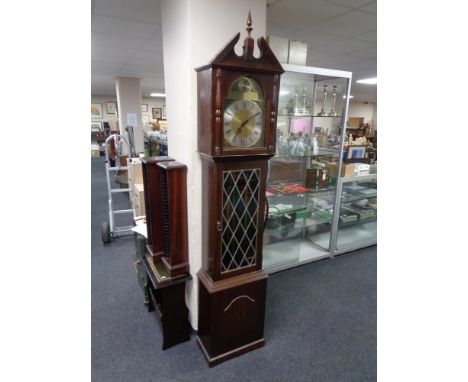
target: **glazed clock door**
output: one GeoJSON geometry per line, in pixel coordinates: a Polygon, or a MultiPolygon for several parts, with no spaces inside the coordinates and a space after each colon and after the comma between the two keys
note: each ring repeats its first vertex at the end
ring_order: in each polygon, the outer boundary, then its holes
{"type": "Polygon", "coordinates": [[[220,165],[219,176],[221,183],[221,206],[220,227],[219,231],[220,237],[219,277],[224,278],[261,268],[261,258],[263,228],[264,194],[264,180],[262,180],[266,175],[266,161],[250,161],[241,163],[227,163],[220,165]]]}

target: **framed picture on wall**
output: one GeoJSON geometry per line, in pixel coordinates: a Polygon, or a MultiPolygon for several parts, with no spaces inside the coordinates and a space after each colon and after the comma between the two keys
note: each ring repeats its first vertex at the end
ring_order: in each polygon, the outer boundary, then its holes
{"type": "Polygon", "coordinates": [[[102,108],[102,104],[98,103],[92,103],[91,106],[91,116],[94,118],[101,118],[103,117],[102,108]]]}
{"type": "Polygon", "coordinates": [[[148,104],[141,104],[141,112],[148,112],[148,104]]]}
{"type": "Polygon", "coordinates": [[[101,132],[102,130],[102,122],[100,121],[92,121],[91,124],[91,132],[101,132]]]}
{"type": "Polygon", "coordinates": [[[166,116],[166,105],[163,105],[162,108],[162,118],[164,118],[165,120],[166,116]]]}
{"type": "Polygon", "coordinates": [[[152,113],[153,119],[161,119],[161,108],[152,108],[152,113]]]}
{"type": "Polygon", "coordinates": [[[116,114],[117,112],[117,103],[115,102],[106,102],[106,110],[107,114],[116,114]]]}
{"type": "Polygon", "coordinates": [[[142,121],[144,125],[149,124],[149,122],[150,120],[148,115],[142,115],[142,121]]]}

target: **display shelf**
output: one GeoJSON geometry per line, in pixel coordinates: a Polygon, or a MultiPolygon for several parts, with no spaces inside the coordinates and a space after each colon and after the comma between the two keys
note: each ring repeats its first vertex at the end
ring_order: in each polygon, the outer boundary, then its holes
{"type": "Polygon", "coordinates": [[[373,198],[377,197],[377,191],[376,191],[371,194],[350,193],[346,193],[342,195],[342,202],[344,203],[348,203],[365,199],[369,198],[373,198]]]}
{"type": "Polygon", "coordinates": [[[272,273],[295,266],[330,257],[330,253],[328,251],[316,246],[313,243],[303,238],[295,240],[288,240],[266,245],[263,249],[263,266],[267,271],[267,273],[272,273]]]}
{"type": "Polygon", "coordinates": [[[279,113],[278,116],[280,117],[299,118],[342,118],[342,115],[332,116],[324,116],[308,114],[306,115],[294,115],[282,113],[279,113]]]}
{"type": "Polygon", "coordinates": [[[347,227],[365,224],[375,222],[377,221],[377,216],[374,217],[366,219],[359,219],[355,221],[351,222],[339,222],[339,228],[345,228],[347,227]]]}
{"type": "Polygon", "coordinates": [[[266,228],[264,232],[269,234],[269,235],[281,237],[281,234],[287,230],[294,230],[298,231],[298,232],[304,228],[324,224],[329,224],[331,221],[331,219],[326,219],[312,212],[310,218],[299,218],[293,223],[282,225],[280,225],[276,228],[266,228]]]}
{"type": "Polygon", "coordinates": [[[283,209],[303,206],[310,215],[306,217],[297,217],[293,224],[272,227],[272,224],[284,223],[285,219],[274,222],[275,216],[270,212],[270,228],[265,229],[265,239],[263,268],[268,271],[283,269],[305,262],[315,260],[333,255],[330,240],[333,224],[333,211],[335,207],[337,195],[337,164],[342,156],[342,142],[344,142],[344,123],[347,118],[351,73],[325,69],[284,65],[286,73],[282,74],[280,96],[278,101],[277,136],[277,155],[270,160],[267,188],[268,192],[276,185],[296,185],[307,189],[289,193],[288,189],[267,195],[270,208],[276,204],[283,209]],[[339,115],[318,115],[322,113],[335,112],[339,115]],[[322,162],[321,167],[315,162],[322,162]]]}
{"type": "Polygon", "coordinates": [[[373,244],[377,242],[376,229],[378,212],[377,211],[377,174],[366,174],[339,178],[337,186],[337,192],[339,196],[335,206],[341,216],[344,213],[357,214],[360,218],[355,221],[342,223],[336,215],[334,218],[333,238],[334,254],[342,253],[364,247],[373,244]],[[362,203],[356,204],[359,200],[362,203]]]}
{"type": "Polygon", "coordinates": [[[283,198],[286,197],[295,197],[293,196],[299,197],[308,194],[308,195],[319,194],[326,192],[331,192],[335,191],[336,187],[327,187],[329,188],[319,189],[310,189],[310,191],[306,191],[302,192],[285,194],[280,192],[277,194],[268,195],[269,199],[283,198]]]}
{"type": "Polygon", "coordinates": [[[377,240],[376,238],[377,234],[377,222],[375,218],[372,222],[361,222],[361,224],[357,224],[341,229],[338,235],[336,249],[337,247],[337,255],[342,250],[346,251],[363,247],[371,245],[376,244],[377,240]]]}

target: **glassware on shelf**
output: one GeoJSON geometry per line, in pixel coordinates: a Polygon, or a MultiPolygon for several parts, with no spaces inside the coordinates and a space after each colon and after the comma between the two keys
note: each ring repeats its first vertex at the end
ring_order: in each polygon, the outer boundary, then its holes
{"type": "Polygon", "coordinates": [[[333,85],[333,92],[332,94],[333,98],[331,112],[330,110],[329,116],[337,116],[337,114],[335,110],[336,102],[336,97],[337,93],[336,92],[337,86],[335,85],[333,85]]]}
{"type": "Polygon", "coordinates": [[[295,86],[294,98],[291,98],[288,102],[287,106],[288,114],[292,116],[307,116],[311,114],[311,101],[307,95],[307,87],[295,86]]]}
{"type": "Polygon", "coordinates": [[[278,154],[283,157],[288,155],[288,143],[282,131],[278,131],[277,135],[278,135],[277,143],[278,147],[278,154]]]}

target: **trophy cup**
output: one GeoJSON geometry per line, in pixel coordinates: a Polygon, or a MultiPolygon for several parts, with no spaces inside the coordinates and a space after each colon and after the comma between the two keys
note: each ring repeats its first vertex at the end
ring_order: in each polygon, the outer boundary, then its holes
{"type": "Polygon", "coordinates": [[[337,86],[335,85],[333,85],[333,94],[332,92],[333,99],[331,111],[330,110],[329,116],[337,116],[337,114],[335,110],[336,102],[336,90],[337,86]]]}
{"type": "Polygon", "coordinates": [[[320,113],[318,113],[318,116],[328,116],[328,114],[329,113],[325,112],[325,106],[327,94],[327,91],[328,85],[323,85],[323,101],[322,108],[320,113]]]}

